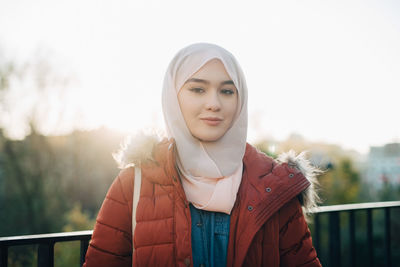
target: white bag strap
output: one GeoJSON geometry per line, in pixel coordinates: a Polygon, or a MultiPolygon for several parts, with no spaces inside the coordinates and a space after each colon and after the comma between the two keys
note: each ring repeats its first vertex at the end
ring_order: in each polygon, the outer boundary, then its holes
{"type": "MultiPolygon", "coordinates": [[[[133,196],[132,215],[132,252],[134,253],[135,248],[134,247],[134,235],[136,224],[136,211],[140,195],[141,183],[141,168],[135,165],[134,189],[133,196]]],[[[132,256],[133,258],[133,253],[132,256]]]]}

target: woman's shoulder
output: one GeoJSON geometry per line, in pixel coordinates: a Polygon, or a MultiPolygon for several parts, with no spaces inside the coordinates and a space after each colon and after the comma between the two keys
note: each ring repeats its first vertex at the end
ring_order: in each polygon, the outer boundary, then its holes
{"type": "Polygon", "coordinates": [[[108,199],[122,203],[129,203],[130,200],[133,192],[134,174],[134,168],[130,167],[129,167],[122,169],[117,176],[116,176],[107,192],[106,199],[108,199]]]}
{"type": "Polygon", "coordinates": [[[293,189],[293,182],[298,184],[299,191],[297,195],[300,201],[300,202],[307,212],[316,206],[319,201],[319,198],[317,193],[318,183],[317,176],[323,172],[316,167],[313,166],[306,156],[305,151],[297,154],[292,150],[281,154],[275,159],[272,158],[256,148],[248,144],[246,149],[245,160],[244,161],[248,168],[254,172],[254,177],[264,177],[269,180],[266,184],[274,184],[279,185],[279,190],[285,191],[286,187],[293,189]]]}
{"type": "Polygon", "coordinates": [[[128,187],[131,188],[134,182],[134,177],[135,167],[139,166],[142,171],[142,177],[150,182],[163,184],[168,183],[168,177],[164,177],[164,167],[170,163],[171,155],[174,140],[165,138],[160,134],[154,131],[140,131],[135,134],[128,136],[123,143],[120,148],[113,156],[118,165],[121,170],[118,177],[124,188],[128,187]]]}
{"type": "Polygon", "coordinates": [[[125,138],[125,141],[121,145],[119,150],[115,153],[113,153],[113,156],[120,169],[124,169],[133,166],[139,166],[144,163],[150,162],[155,160],[155,152],[156,148],[162,144],[165,144],[169,141],[165,138],[164,138],[159,134],[154,132],[150,132],[138,131],[138,132],[125,138]]]}
{"type": "Polygon", "coordinates": [[[247,142],[245,152],[243,160],[247,168],[254,169],[260,169],[262,173],[263,172],[271,172],[277,163],[274,159],[258,149],[254,146],[248,143],[247,142]]]}
{"type": "Polygon", "coordinates": [[[285,169],[289,169],[289,172],[296,174],[298,173],[302,176],[308,181],[309,185],[306,189],[302,191],[298,197],[301,204],[307,213],[311,212],[313,208],[315,208],[320,201],[318,193],[319,184],[318,180],[318,176],[324,172],[315,166],[307,159],[305,150],[297,155],[294,150],[289,151],[281,154],[277,158],[278,165],[285,169]]]}

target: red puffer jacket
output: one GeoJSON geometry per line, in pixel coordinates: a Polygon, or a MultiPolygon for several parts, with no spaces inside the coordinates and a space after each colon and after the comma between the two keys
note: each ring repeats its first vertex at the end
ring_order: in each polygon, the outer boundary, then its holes
{"type": "MultiPolygon", "coordinates": [[[[227,266],[320,266],[302,210],[300,202],[308,203],[313,193],[311,183],[300,171],[306,172],[312,180],[312,169],[301,159],[289,154],[282,158],[287,163],[279,163],[259,152],[252,145],[247,145],[243,162],[244,166],[243,177],[234,207],[231,214],[230,232],[227,259],[227,266]]],[[[154,146],[153,154],[154,158],[141,165],[142,173],[142,186],[136,215],[137,223],[134,235],[134,245],[133,266],[192,266],[191,229],[191,219],[189,207],[175,167],[174,144],[166,140],[154,146]]],[[[85,266],[132,266],[132,199],[134,179],[134,168],[125,168],[116,178],[109,190],[98,215],[92,238],[86,256],[85,266]]]]}

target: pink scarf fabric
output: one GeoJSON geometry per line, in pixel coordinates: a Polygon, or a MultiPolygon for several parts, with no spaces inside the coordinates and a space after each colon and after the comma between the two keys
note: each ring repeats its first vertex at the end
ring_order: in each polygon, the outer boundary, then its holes
{"type": "Polygon", "coordinates": [[[178,168],[181,174],[181,179],[187,199],[197,208],[212,211],[222,212],[230,214],[236,199],[242,176],[243,165],[242,161],[245,152],[247,132],[247,87],[243,73],[239,65],[231,53],[216,45],[205,43],[197,43],[184,48],[177,53],[169,65],[165,76],[162,97],[163,110],[168,136],[175,139],[178,153],[177,157],[178,168]],[[221,60],[238,91],[239,108],[232,125],[222,137],[214,142],[203,142],[192,136],[187,127],[180,109],[177,95],[184,82],[207,62],[216,58],[221,60]]]}

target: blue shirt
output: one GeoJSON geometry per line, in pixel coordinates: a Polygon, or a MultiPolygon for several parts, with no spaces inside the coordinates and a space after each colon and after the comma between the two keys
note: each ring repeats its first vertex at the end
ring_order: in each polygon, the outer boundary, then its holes
{"type": "Polygon", "coordinates": [[[192,244],[193,267],[203,266],[212,267],[226,266],[226,261],[229,237],[230,215],[224,213],[208,211],[195,208],[191,203],[190,205],[192,228],[191,232],[192,244]]]}

